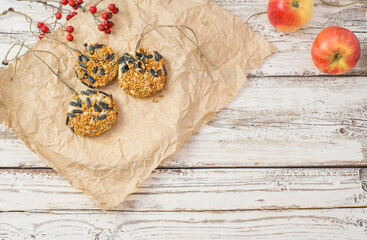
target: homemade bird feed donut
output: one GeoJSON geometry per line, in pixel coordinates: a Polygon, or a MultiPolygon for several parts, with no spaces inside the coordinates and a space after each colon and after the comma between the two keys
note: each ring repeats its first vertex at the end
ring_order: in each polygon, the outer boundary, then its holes
{"type": "Polygon", "coordinates": [[[76,133],[83,136],[97,136],[107,131],[114,125],[117,118],[118,112],[116,105],[111,95],[101,91],[96,91],[88,89],[87,91],[82,91],[80,95],[75,95],[73,100],[69,104],[66,123],[68,127],[69,127],[76,133]]]}
{"type": "Polygon", "coordinates": [[[87,48],[83,52],[79,54],[74,68],[76,73],[77,78],[85,85],[91,88],[99,87],[103,87],[115,78],[118,72],[118,66],[116,54],[111,48],[103,44],[94,43],[89,46],[89,48],[87,44],[83,45],[87,48]]]}
{"type": "Polygon", "coordinates": [[[166,71],[164,58],[156,51],[152,53],[147,49],[139,48],[135,54],[126,54],[118,60],[119,68],[119,77],[120,86],[126,93],[135,97],[141,98],[151,96],[155,94],[164,88],[167,73],[166,71]]]}

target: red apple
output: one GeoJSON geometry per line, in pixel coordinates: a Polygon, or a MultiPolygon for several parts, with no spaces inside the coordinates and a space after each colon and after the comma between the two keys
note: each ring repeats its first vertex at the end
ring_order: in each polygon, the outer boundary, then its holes
{"type": "Polygon", "coordinates": [[[341,27],[334,26],[332,27],[328,27],[321,31],[314,41],[311,52],[312,58],[314,63],[319,70],[323,72],[335,75],[339,74],[343,74],[349,71],[354,68],[358,61],[360,57],[360,44],[356,36],[349,30],[341,27]]]}
{"type": "Polygon", "coordinates": [[[305,25],[310,19],[312,15],[313,7],[313,0],[269,0],[267,12],[270,23],[278,30],[282,32],[288,33],[297,31],[305,25]]]}

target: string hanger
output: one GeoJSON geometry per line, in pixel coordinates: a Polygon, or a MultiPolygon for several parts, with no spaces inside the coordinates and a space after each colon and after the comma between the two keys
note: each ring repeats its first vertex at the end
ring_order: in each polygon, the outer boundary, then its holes
{"type": "MultiPolygon", "coordinates": [[[[51,52],[48,51],[34,50],[24,44],[24,42],[19,42],[21,43],[16,43],[11,46],[6,55],[5,58],[1,63],[8,66],[9,62],[15,60],[15,68],[14,73],[11,79],[12,82],[17,72],[18,59],[20,58],[20,53],[23,48],[24,47],[48,67],[51,72],[57,76],[58,80],[62,82],[73,94],[77,94],[75,90],[68,85],[65,81],[60,78],[59,69],[59,64],[60,66],[59,60],[56,55],[51,52]],[[44,52],[42,53],[47,53],[53,55],[57,60],[58,64],[58,68],[57,73],[41,58],[35,53],[39,52],[38,53],[44,52]],[[17,46],[20,45],[20,48],[16,55],[13,59],[8,59],[9,54],[15,46],[17,46]]],[[[9,8],[8,10],[3,11],[0,15],[0,16],[4,16],[8,14],[8,13],[12,13],[24,16],[26,20],[29,24],[29,29],[32,34],[36,37],[38,37],[38,36],[32,29],[32,25],[34,22],[34,20],[26,14],[19,11],[14,10],[13,8],[9,8]]],[[[72,47],[56,38],[51,37],[46,35],[45,38],[50,39],[64,46],[80,55],[84,56],[88,59],[90,59],[90,57],[84,54],[79,50],[72,47]]]]}
{"type": "MultiPolygon", "coordinates": [[[[14,8],[9,8],[8,10],[4,10],[0,15],[0,16],[4,16],[8,14],[8,13],[12,13],[24,16],[26,20],[29,24],[29,29],[33,36],[38,37],[38,33],[37,35],[32,29],[32,26],[35,21],[29,16],[26,14],[19,11],[14,10],[14,8]]],[[[84,54],[79,50],[70,46],[64,42],[63,42],[56,38],[50,37],[49,35],[45,35],[44,38],[56,41],[58,43],[73,51],[80,55],[81,55],[89,59],[90,59],[90,57],[84,54]]]]}
{"type": "Polygon", "coordinates": [[[50,71],[56,76],[58,80],[66,86],[73,94],[78,95],[77,92],[60,77],[60,72],[59,68],[60,64],[58,57],[53,53],[49,51],[39,50],[35,50],[28,46],[24,44],[24,42],[17,43],[13,44],[7,53],[3,63],[5,62],[7,63],[11,61],[15,60],[15,68],[14,73],[11,79],[12,82],[16,74],[17,68],[17,64],[19,57],[19,55],[23,47],[28,49],[28,51],[34,55],[37,58],[44,64],[45,64],[50,71]],[[44,53],[51,54],[57,61],[57,72],[55,72],[40,56],[36,53],[44,53]],[[14,58],[9,60],[7,58],[10,52],[14,47],[20,45],[20,48],[14,58]]]}
{"type": "Polygon", "coordinates": [[[210,61],[209,60],[204,54],[200,47],[200,45],[196,34],[194,30],[191,28],[187,26],[183,25],[163,25],[153,26],[149,24],[150,25],[145,26],[136,45],[135,52],[137,53],[145,36],[159,28],[174,28],[178,30],[182,35],[196,46],[198,55],[203,58],[213,67],[218,68],[218,66],[217,66],[210,61]],[[194,38],[194,40],[187,35],[183,30],[183,29],[187,29],[188,30],[193,34],[194,38]],[[148,28],[152,28],[149,31],[148,28]]]}

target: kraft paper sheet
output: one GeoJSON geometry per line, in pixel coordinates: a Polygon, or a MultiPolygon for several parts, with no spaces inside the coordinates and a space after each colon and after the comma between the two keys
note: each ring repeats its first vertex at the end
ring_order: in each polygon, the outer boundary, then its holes
{"type": "MultiPolygon", "coordinates": [[[[107,132],[97,137],[83,137],[75,134],[65,125],[68,103],[72,97],[70,92],[51,72],[47,67],[30,53],[25,54],[18,62],[18,71],[13,81],[9,81],[14,72],[14,62],[0,73],[0,119],[17,134],[40,159],[53,168],[73,186],[88,195],[99,208],[108,209],[115,207],[139,186],[163,160],[180,149],[183,143],[187,140],[207,122],[213,118],[214,114],[229,103],[243,87],[246,82],[246,72],[260,66],[266,57],[276,50],[262,37],[255,33],[242,21],[210,0],[112,0],[120,9],[119,13],[112,18],[115,24],[110,35],[106,35],[98,30],[90,13],[81,12],[67,23],[76,27],[75,38],[69,45],[81,50],[84,43],[104,43],[113,48],[119,57],[125,53],[133,51],[141,32],[146,25],[174,24],[190,26],[196,33],[202,50],[206,57],[219,68],[214,68],[208,62],[198,55],[195,46],[174,28],[160,29],[151,33],[144,39],[142,46],[160,52],[166,60],[168,79],[164,90],[158,95],[163,94],[163,98],[156,97],[159,102],[154,104],[152,97],[141,99],[126,95],[119,87],[118,80],[101,90],[112,94],[119,110],[119,115],[116,125],[107,132]]],[[[33,46],[34,49],[51,51],[59,57],[60,63],[61,77],[78,92],[87,88],[76,78],[73,68],[77,55],[63,46],[49,39],[43,39],[33,46]]],[[[40,53],[40,55],[53,69],[57,70],[57,62],[51,55],[40,53]]],[[[57,30],[54,35],[59,39],[65,39],[65,32],[57,30]]],[[[105,7],[108,3],[101,3],[101,7],[105,7]]],[[[94,1],[86,5],[87,9],[94,1]]]]}

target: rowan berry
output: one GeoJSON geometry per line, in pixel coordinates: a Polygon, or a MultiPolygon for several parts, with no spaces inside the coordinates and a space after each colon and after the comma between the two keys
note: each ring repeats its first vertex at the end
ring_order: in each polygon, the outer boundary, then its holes
{"type": "Polygon", "coordinates": [[[120,9],[116,8],[110,11],[114,14],[116,14],[120,11],[118,10],[120,9]]]}
{"type": "Polygon", "coordinates": [[[74,38],[72,34],[68,34],[66,37],[68,41],[73,41],[74,38]]]}
{"type": "Polygon", "coordinates": [[[108,7],[109,10],[111,11],[116,8],[115,4],[109,4],[108,7]]]}
{"type": "Polygon", "coordinates": [[[98,27],[98,28],[100,31],[104,31],[105,30],[105,26],[103,24],[99,24],[98,27]]]}
{"type": "Polygon", "coordinates": [[[111,33],[111,29],[109,28],[107,28],[104,30],[105,34],[110,34],[111,33]]]}
{"type": "Polygon", "coordinates": [[[40,28],[45,25],[44,24],[43,22],[38,22],[37,25],[38,28],[40,28]]]}
{"type": "Polygon", "coordinates": [[[69,34],[70,33],[74,32],[74,28],[72,26],[68,26],[67,28],[66,26],[66,30],[69,34]]]}
{"type": "Polygon", "coordinates": [[[90,12],[93,14],[97,12],[97,8],[95,6],[91,6],[90,8],[90,12]]]}
{"type": "Polygon", "coordinates": [[[58,11],[55,15],[57,19],[61,19],[62,18],[62,14],[59,12],[58,11]]]}
{"type": "Polygon", "coordinates": [[[49,32],[49,28],[46,26],[42,26],[41,30],[44,34],[45,33],[49,32]]]}

